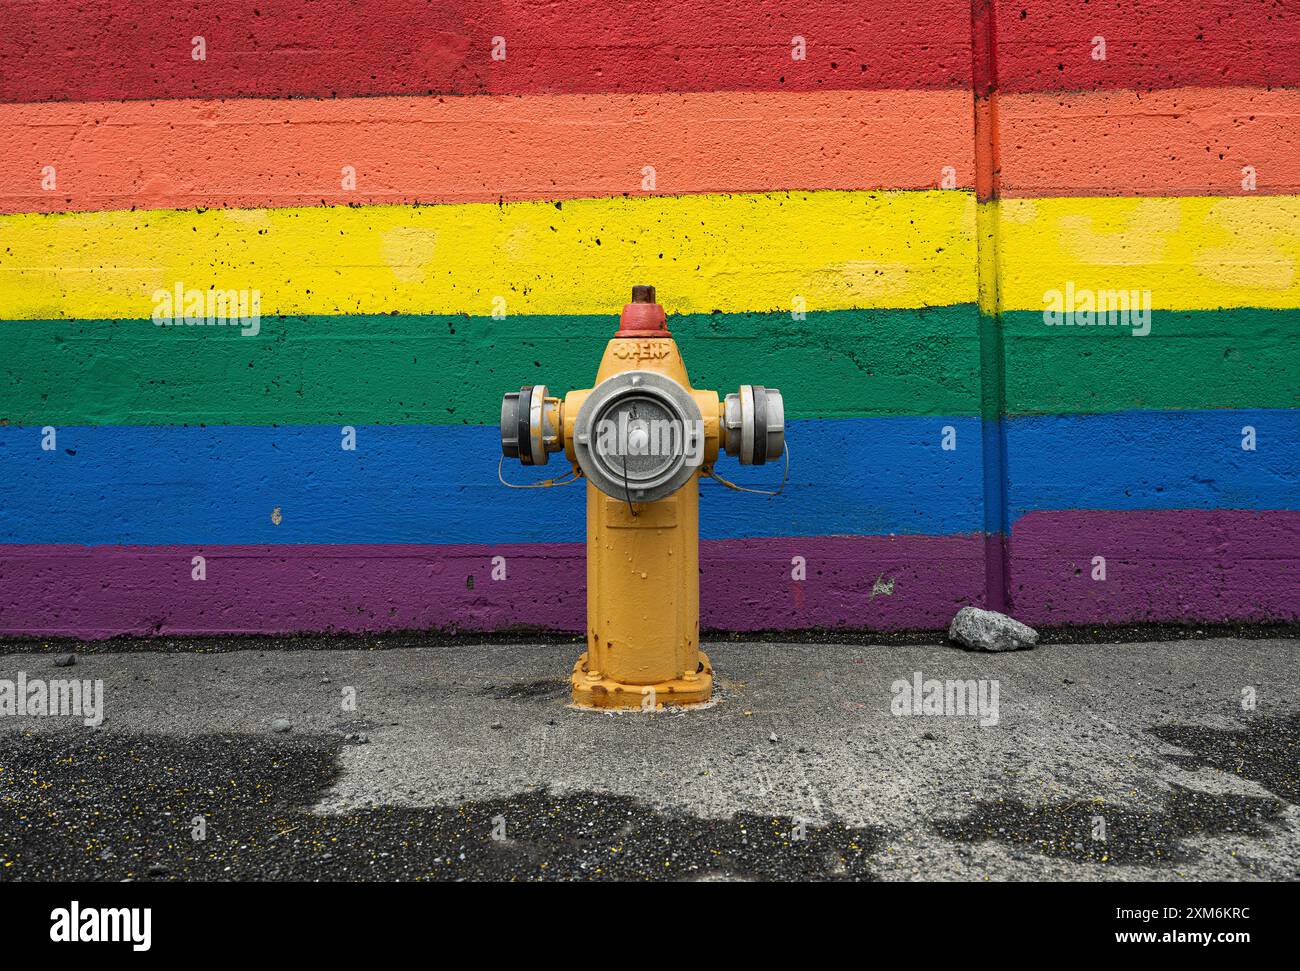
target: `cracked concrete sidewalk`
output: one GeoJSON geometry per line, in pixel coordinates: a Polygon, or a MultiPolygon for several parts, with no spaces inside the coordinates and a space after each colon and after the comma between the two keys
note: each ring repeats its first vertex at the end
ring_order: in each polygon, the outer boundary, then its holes
{"type": "Polygon", "coordinates": [[[276,650],[216,638],[191,641],[188,652],[164,653],[145,640],[135,650],[80,654],[74,667],[56,667],[47,652],[0,654],[0,677],[103,679],[106,718],[97,730],[62,717],[0,716],[0,828],[19,856],[7,879],[154,877],[380,879],[391,877],[586,878],[591,876],[741,878],[1293,880],[1300,874],[1300,641],[1212,640],[1046,646],[1010,654],[974,654],[948,646],[755,643],[706,644],[719,678],[716,704],[701,711],[611,714],[568,709],[566,676],[579,647],[567,644],[435,642],[414,649],[276,650]],[[264,832],[254,805],[201,853],[173,852],[175,831],[199,804],[222,826],[221,797],[206,778],[245,772],[279,827],[319,829],[323,850],[310,838],[264,832]],[[997,724],[981,727],[978,717],[894,715],[892,684],[924,678],[997,681],[997,724]],[[132,799],[147,811],[88,829],[79,807],[132,799]],[[813,858],[782,862],[800,820],[820,840],[813,858]],[[150,821],[151,798],[189,773],[204,796],[191,806],[178,783],[156,807],[167,821],[150,821]],[[510,852],[495,852],[488,818],[515,830],[510,852]],[[650,858],[674,841],[684,846],[652,870],[650,858]],[[641,855],[622,870],[602,862],[611,854],[641,855]],[[279,717],[293,724],[287,735],[270,729],[279,717]],[[312,769],[279,776],[299,758],[312,769]],[[1253,690],[1255,708],[1243,709],[1244,690],[1253,690]],[[87,831],[96,850],[85,863],[87,831]],[[356,842],[347,859],[335,848],[356,842]]]}

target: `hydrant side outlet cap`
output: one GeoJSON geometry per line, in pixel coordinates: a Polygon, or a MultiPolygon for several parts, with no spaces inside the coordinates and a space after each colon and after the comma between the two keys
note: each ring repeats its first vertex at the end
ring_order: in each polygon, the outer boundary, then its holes
{"type": "Polygon", "coordinates": [[[518,458],[520,454],[519,419],[520,392],[506,393],[503,398],[500,425],[500,435],[503,455],[509,458],[518,458]]]}
{"type": "Polygon", "coordinates": [[[508,393],[503,397],[500,427],[502,454],[508,458],[516,458],[524,465],[545,465],[548,459],[548,450],[544,442],[544,410],[547,387],[543,385],[523,386],[518,393],[508,393]]]}
{"type": "Polygon", "coordinates": [[[730,455],[738,456],[742,465],[760,465],[780,457],[784,452],[785,423],[783,398],[779,390],[760,386],[743,385],[738,393],[730,394],[724,398],[722,427],[725,451],[730,455]]]}

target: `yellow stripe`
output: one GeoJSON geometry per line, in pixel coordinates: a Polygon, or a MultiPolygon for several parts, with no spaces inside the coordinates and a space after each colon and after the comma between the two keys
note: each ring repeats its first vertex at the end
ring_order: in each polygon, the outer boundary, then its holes
{"type": "Polygon", "coordinates": [[[1001,304],[1003,310],[1043,310],[1045,292],[1064,289],[1069,281],[1078,289],[1149,290],[1155,309],[1194,310],[1225,307],[1300,308],[1300,196],[1223,198],[1092,198],[1004,199],[998,202],[1001,304]]]}
{"type": "Polygon", "coordinates": [[[566,202],[387,207],[25,214],[0,217],[0,318],[149,318],[155,292],[175,287],[257,290],[263,314],[390,312],[492,314],[495,298],[503,298],[508,314],[608,313],[625,301],[633,283],[654,283],[669,312],[789,310],[799,296],[810,310],[957,304],[974,300],[974,197],[958,190],[895,192],[821,192],[598,199],[566,202]]]}

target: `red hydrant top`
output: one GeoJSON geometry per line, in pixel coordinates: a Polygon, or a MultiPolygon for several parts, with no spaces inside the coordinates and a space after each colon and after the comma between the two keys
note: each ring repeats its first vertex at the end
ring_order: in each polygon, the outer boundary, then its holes
{"type": "Polygon", "coordinates": [[[620,326],[614,337],[623,338],[655,338],[672,337],[666,325],[666,315],[662,306],[655,302],[655,290],[654,286],[638,285],[633,287],[632,302],[624,306],[620,319],[620,326]]]}

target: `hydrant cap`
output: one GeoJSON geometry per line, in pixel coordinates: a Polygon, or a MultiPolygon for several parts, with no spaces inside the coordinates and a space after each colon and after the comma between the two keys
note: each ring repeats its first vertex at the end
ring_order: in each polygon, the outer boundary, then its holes
{"type": "Polygon", "coordinates": [[[632,302],[624,306],[620,319],[620,327],[614,336],[622,338],[635,338],[672,337],[666,325],[666,315],[662,306],[655,302],[655,287],[645,285],[636,285],[632,291],[632,302]]]}

